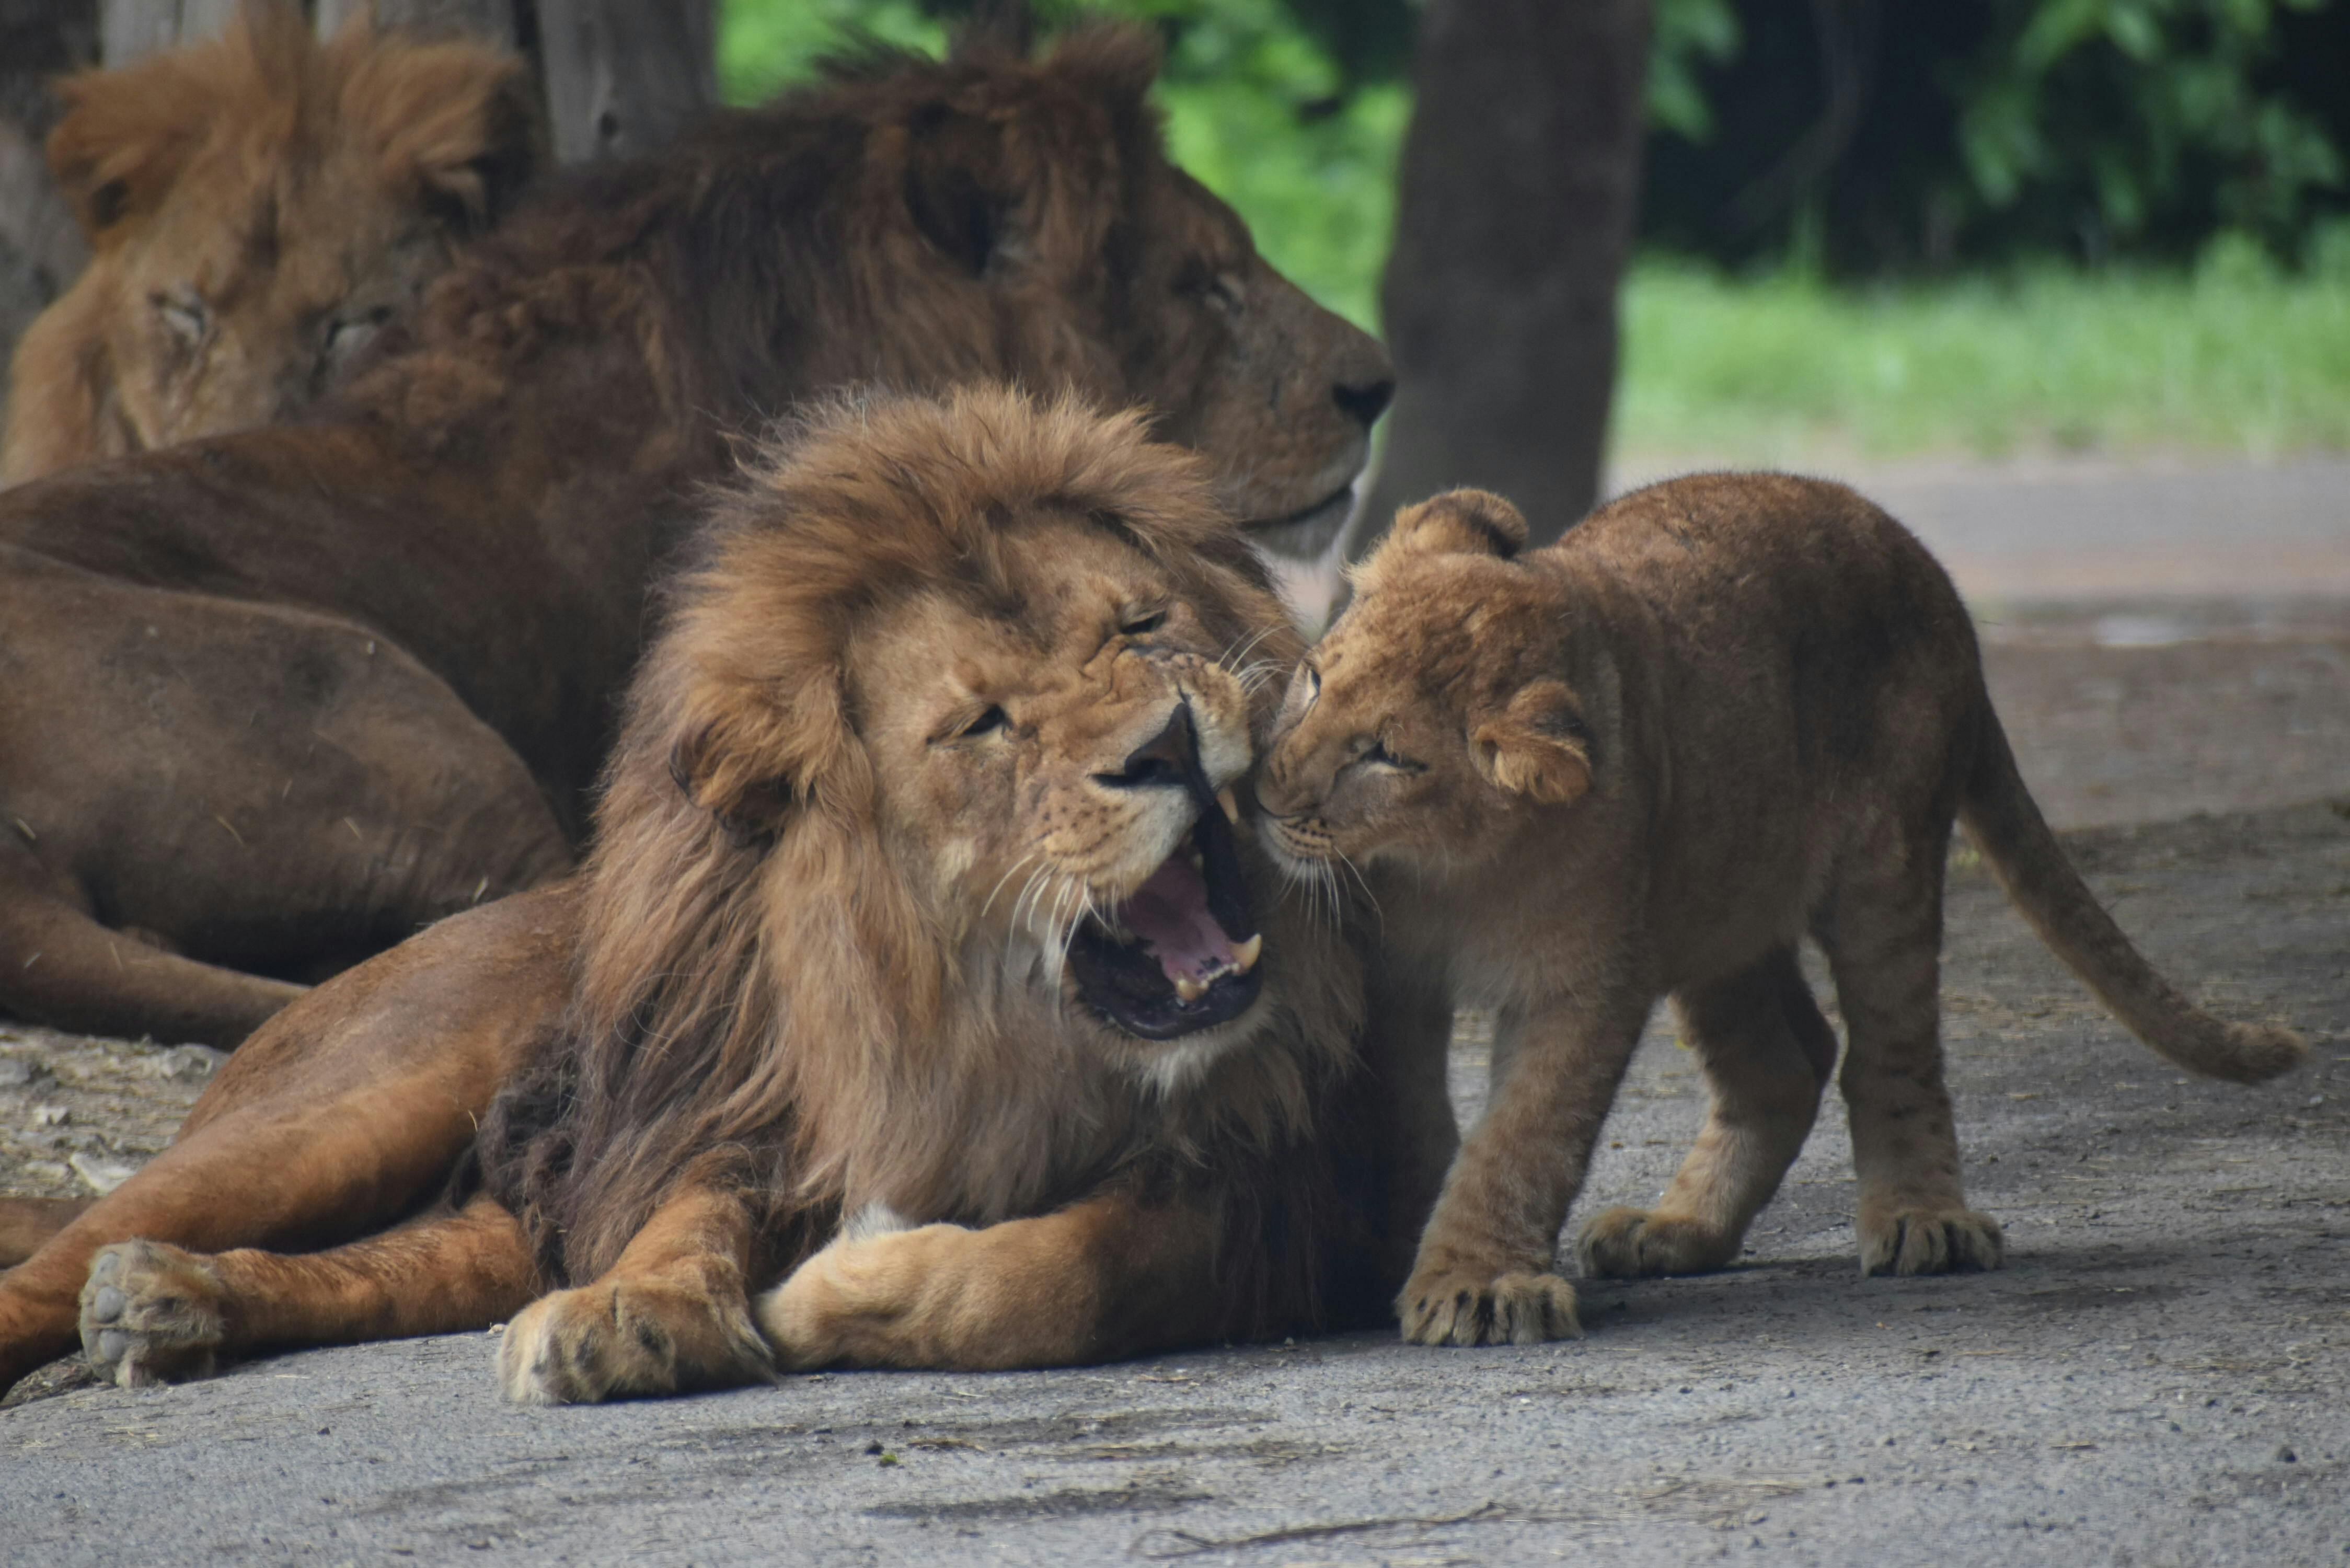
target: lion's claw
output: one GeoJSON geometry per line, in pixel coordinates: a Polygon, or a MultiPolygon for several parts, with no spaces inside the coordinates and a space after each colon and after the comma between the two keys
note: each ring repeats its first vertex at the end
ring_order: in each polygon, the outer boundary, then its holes
{"type": "Polygon", "coordinates": [[[1919,1275],[1996,1270],[2003,1263],[2003,1236],[1998,1221],[1989,1215],[1971,1210],[1908,1209],[1876,1215],[1864,1215],[1859,1225],[1862,1272],[1866,1275],[1919,1275]]]}
{"type": "Polygon", "coordinates": [[[1573,1288],[1566,1281],[1548,1273],[1512,1272],[1483,1278],[1451,1272],[1413,1277],[1399,1301],[1404,1336],[1409,1342],[1435,1345],[1471,1345],[1508,1343],[1525,1345],[1582,1335],[1573,1288]]]}
{"type": "Polygon", "coordinates": [[[178,1248],[142,1240],[109,1245],[94,1256],[81,1298],[79,1326],[87,1357],[126,1388],[212,1376],[225,1338],[225,1290],[209,1261],[178,1248]]]}

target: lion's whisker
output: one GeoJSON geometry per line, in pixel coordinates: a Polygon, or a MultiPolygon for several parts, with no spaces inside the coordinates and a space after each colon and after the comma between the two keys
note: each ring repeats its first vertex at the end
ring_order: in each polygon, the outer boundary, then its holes
{"type": "Polygon", "coordinates": [[[985,916],[1003,885],[1025,865],[1042,853],[1041,846],[1030,850],[1014,861],[992,889],[983,904],[980,913],[981,918],[985,916]]]}

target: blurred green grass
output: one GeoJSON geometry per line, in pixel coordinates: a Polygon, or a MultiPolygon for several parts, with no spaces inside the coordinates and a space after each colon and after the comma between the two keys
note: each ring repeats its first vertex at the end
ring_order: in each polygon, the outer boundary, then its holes
{"type": "MultiPolygon", "coordinates": [[[[2190,272],[2112,267],[2093,273],[2056,262],[1998,275],[1859,287],[1831,286],[1800,267],[1741,277],[1654,254],[1636,262],[1621,296],[1624,345],[1611,446],[1616,461],[1807,464],[1923,455],[2183,450],[2263,458],[2304,450],[2350,450],[2350,224],[2323,236],[2305,271],[2282,274],[2251,240],[2222,237],[2190,272]]],[[[1158,91],[1173,157],[1243,213],[1267,257],[1332,309],[1376,330],[1378,281],[1394,221],[1394,166],[1410,103],[1403,86],[1372,84],[1341,96],[1332,64],[1284,25],[1273,0],[1107,0],[1100,9],[1139,16],[1190,15],[1158,91]]],[[[937,52],[946,32],[915,0],[724,0],[719,71],[729,101],[756,102],[799,79],[853,27],[889,42],[937,52]]]]}
{"type": "Polygon", "coordinates": [[[1637,265],[1623,295],[1624,350],[1611,446],[1620,459],[1669,455],[1743,464],[1948,453],[1998,457],[2022,452],[2186,449],[2264,459],[2299,451],[2350,449],[2350,231],[2333,235],[2306,272],[2280,274],[2250,242],[2217,244],[2192,273],[2045,265],[2006,275],[1849,290],[1798,275],[1736,279],[1655,257],[1637,265]]]}

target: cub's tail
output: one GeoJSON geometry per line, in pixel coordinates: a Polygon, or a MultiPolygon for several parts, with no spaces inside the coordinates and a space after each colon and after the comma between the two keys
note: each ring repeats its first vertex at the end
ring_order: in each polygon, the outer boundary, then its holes
{"type": "Polygon", "coordinates": [[[2123,933],[2073,866],[2022,782],[2002,728],[1986,702],[1981,742],[1967,785],[1960,816],[2011,898],[2044,943],[2079,976],[2112,1013],[2145,1044],[2180,1068],[2206,1076],[2242,1083],[2260,1083],[2300,1064],[2310,1049],[2297,1033],[2280,1027],[2223,1023],[2192,1003],[2153,968],[2123,933]]]}

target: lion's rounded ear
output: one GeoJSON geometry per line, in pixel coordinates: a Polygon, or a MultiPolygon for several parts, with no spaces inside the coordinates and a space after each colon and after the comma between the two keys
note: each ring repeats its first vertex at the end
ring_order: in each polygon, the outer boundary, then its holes
{"type": "Polygon", "coordinates": [[[1590,788],[1595,763],[1593,741],[1575,693],[1562,682],[1544,679],[1523,687],[1502,710],[1475,723],[1469,739],[1473,761],[1480,774],[1497,787],[1544,805],[1565,805],[1580,797],[1590,788]]]}
{"type": "Polygon", "coordinates": [[[679,790],[691,805],[713,817],[734,842],[744,843],[774,836],[799,794],[791,780],[753,760],[757,753],[743,744],[744,737],[726,732],[736,727],[721,719],[687,727],[671,743],[668,772],[679,790]]]}
{"type": "Polygon", "coordinates": [[[1515,557],[1524,546],[1529,534],[1523,515],[1508,500],[1487,491],[1464,488],[1451,491],[1404,509],[1397,516],[1384,547],[1399,553],[1482,554],[1506,560],[1515,557]]]}
{"type": "Polygon", "coordinates": [[[908,126],[905,201],[915,226],[930,244],[974,278],[983,275],[995,253],[1011,202],[996,191],[1005,154],[1001,130],[994,124],[940,103],[918,109],[908,126]]]}
{"type": "Polygon", "coordinates": [[[344,112],[371,115],[370,133],[388,170],[412,179],[436,220],[459,236],[480,234],[501,219],[545,161],[544,134],[526,64],[518,57],[470,42],[410,47],[386,62],[370,92],[348,101],[344,112]]]}
{"type": "Polygon", "coordinates": [[[50,171],[88,241],[98,245],[126,219],[157,208],[185,169],[211,127],[210,105],[197,105],[180,74],[166,68],[135,69],[84,73],[59,83],[57,89],[68,110],[48,137],[47,153],[50,171]]]}

